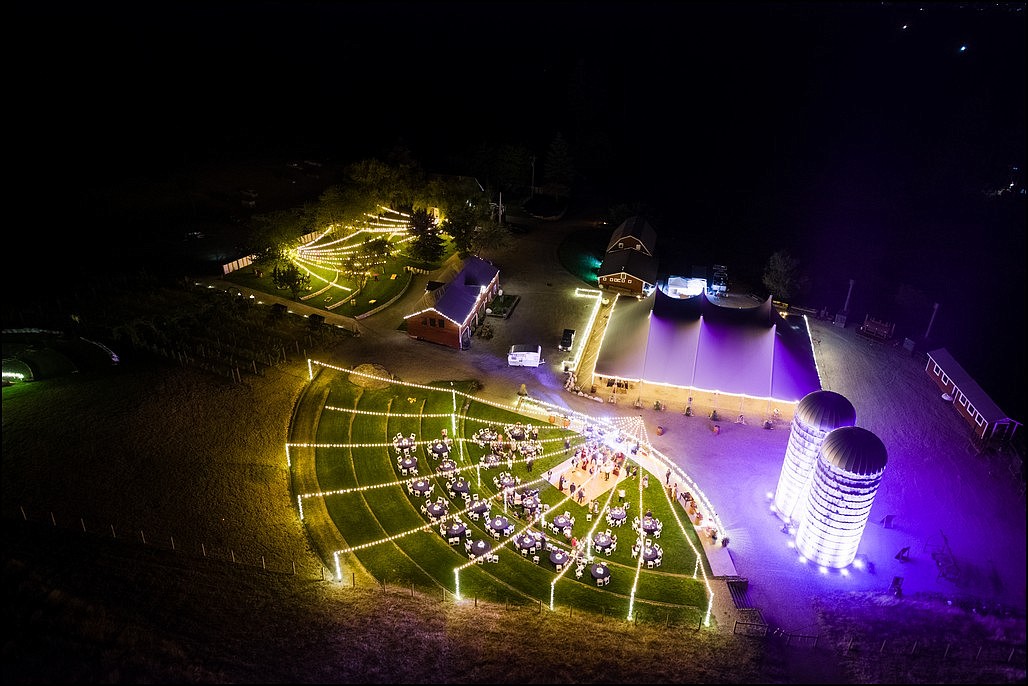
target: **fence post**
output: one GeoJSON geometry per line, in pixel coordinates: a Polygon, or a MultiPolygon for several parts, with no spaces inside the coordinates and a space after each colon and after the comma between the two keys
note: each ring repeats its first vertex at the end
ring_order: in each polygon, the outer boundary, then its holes
{"type": "Polygon", "coordinates": [[[116,539],[116,533],[115,528],[112,523],[110,526],[112,537],[116,539]]]}
{"type": "Polygon", "coordinates": [[[146,544],[147,542],[145,538],[145,534],[143,530],[140,530],[141,538],[143,544],[146,544]]]}
{"type": "Polygon", "coordinates": [[[295,560],[291,562],[292,566],[292,573],[295,577],[296,573],[296,567],[295,560]]]}
{"type": "Polygon", "coordinates": [[[351,583],[354,588],[356,588],[355,577],[355,573],[352,572],[351,575],[352,578],[351,583]]]}
{"type": "Polygon", "coordinates": [[[976,654],[975,658],[976,662],[980,657],[980,655],[982,651],[984,646],[979,646],[978,650],[976,654]]]}
{"type": "Polygon", "coordinates": [[[28,521],[27,516],[27,515],[23,506],[19,506],[22,516],[24,521],[28,521]]]}
{"type": "Polygon", "coordinates": [[[81,527],[83,532],[86,532],[86,526],[84,522],[84,519],[80,517],[80,521],[81,527]]]}
{"type": "Polygon", "coordinates": [[[56,521],[53,513],[51,510],[50,515],[52,523],[53,526],[56,527],[56,521]]]}
{"type": "Polygon", "coordinates": [[[230,548],[230,556],[233,563],[235,563],[236,562],[234,554],[234,550],[231,550],[230,548]]]}
{"type": "Polygon", "coordinates": [[[205,544],[201,543],[201,548],[203,557],[206,557],[206,553],[205,544]]]}
{"type": "Polygon", "coordinates": [[[175,544],[173,536],[170,536],[171,547],[173,551],[176,550],[175,544]]]}
{"type": "Polygon", "coordinates": [[[887,639],[884,639],[881,646],[879,651],[881,655],[882,652],[883,654],[886,645],[887,639]]]}
{"type": "Polygon", "coordinates": [[[266,570],[265,556],[262,555],[261,557],[262,565],[262,569],[266,570]]]}
{"type": "Polygon", "coordinates": [[[911,655],[915,655],[918,645],[918,640],[915,640],[911,650],[911,655]]]}
{"type": "Polygon", "coordinates": [[[952,644],[948,643],[944,652],[943,659],[947,659],[950,651],[951,647],[952,644]]]}

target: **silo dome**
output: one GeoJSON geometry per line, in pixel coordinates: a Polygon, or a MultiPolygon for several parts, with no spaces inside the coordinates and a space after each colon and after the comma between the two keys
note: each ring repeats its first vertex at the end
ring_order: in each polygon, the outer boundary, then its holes
{"type": "Polygon", "coordinates": [[[823,566],[837,568],[848,566],[854,559],[888,460],[886,449],[880,439],[868,430],[856,426],[835,428],[824,439],[813,476],[807,489],[804,516],[796,533],[796,546],[805,557],[823,566]]]}
{"type": "Polygon", "coordinates": [[[805,494],[816,464],[822,442],[831,431],[841,427],[854,426],[856,419],[856,412],[852,405],[843,395],[830,391],[821,390],[807,394],[798,404],[793,418],[791,432],[777,488],[775,493],[773,506],[779,517],[788,522],[797,522],[802,519],[805,494]]]}
{"type": "Polygon", "coordinates": [[[826,390],[820,390],[808,394],[798,403],[795,415],[806,426],[826,433],[840,427],[849,426],[854,426],[856,422],[856,413],[852,404],[841,394],[826,390]]]}
{"type": "Polygon", "coordinates": [[[885,446],[877,436],[868,430],[853,425],[834,430],[822,441],[821,458],[836,468],[857,476],[870,476],[882,473],[887,463],[887,452],[885,446]]]}

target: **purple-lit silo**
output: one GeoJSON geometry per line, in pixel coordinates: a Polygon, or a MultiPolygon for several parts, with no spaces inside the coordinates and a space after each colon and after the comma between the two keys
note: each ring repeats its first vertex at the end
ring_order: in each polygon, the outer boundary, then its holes
{"type": "Polygon", "coordinates": [[[851,426],[834,429],[824,439],[806,496],[805,511],[796,534],[796,545],[800,553],[817,564],[831,568],[843,568],[853,562],[888,459],[885,446],[875,434],[861,427],[851,426]]]}
{"type": "Polygon", "coordinates": [[[834,429],[855,424],[856,414],[854,407],[845,397],[832,391],[821,390],[812,392],[803,397],[797,405],[778,485],[774,495],[774,508],[780,518],[787,522],[797,522],[801,519],[806,490],[814,470],[823,440],[834,429]]]}

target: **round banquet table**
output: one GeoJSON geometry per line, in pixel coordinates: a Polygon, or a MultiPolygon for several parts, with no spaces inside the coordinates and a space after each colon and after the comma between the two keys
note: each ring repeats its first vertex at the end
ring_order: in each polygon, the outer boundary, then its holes
{"type": "Polygon", "coordinates": [[[477,540],[472,543],[471,548],[471,554],[477,556],[481,556],[487,553],[490,549],[489,543],[485,540],[477,540]]]}
{"type": "Polygon", "coordinates": [[[653,561],[658,558],[662,557],[662,550],[659,546],[644,547],[642,553],[643,559],[647,561],[653,561]]]}
{"type": "Polygon", "coordinates": [[[411,489],[414,494],[420,496],[425,496],[429,494],[432,489],[431,483],[426,479],[417,479],[411,483],[411,489]]]}
{"type": "Polygon", "coordinates": [[[438,519],[444,517],[447,513],[447,507],[445,503],[433,502],[428,504],[426,509],[429,516],[438,519]]]}
{"type": "Polygon", "coordinates": [[[505,516],[498,515],[488,520],[487,526],[492,530],[502,534],[510,526],[509,521],[505,516]]]}
{"type": "Polygon", "coordinates": [[[610,575],[610,570],[605,563],[596,563],[590,566],[590,572],[594,579],[607,579],[610,575]]]}
{"type": "Polygon", "coordinates": [[[607,551],[613,546],[613,538],[605,533],[597,533],[594,537],[593,541],[595,548],[607,551]]]}
{"type": "Polygon", "coordinates": [[[459,494],[468,493],[469,491],[469,486],[467,480],[463,478],[459,478],[451,484],[449,485],[449,489],[454,492],[459,494]]]}
{"type": "Polygon", "coordinates": [[[551,550],[549,557],[551,562],[555,565],[565,565],[570,559],[570,554],[558,548],[551,550]]]}
{"type": "Polygon", "coordinates": [[[553,518],[552,523],[554,527],[558,530],[562,530],[565,528],[571,527],[572,523],[570,517],[561,514],[553,518]]]}
{"type": "Polygon", "coordinates": [[[439,466],[439,472],[451,472],[456,470],[457,466],[456,462],[451,459],[443,459],[439,466]]]}
{"type": "Polygon", "coordinates": [[[520,549],[528,550],[539,545],[539,541],[533,536],[527,532],[517,536],[516,543],[520,549]]]}
{"type": "Polygon", "coordinates": [[[653,533],[660,529],[660,520],[653,517],[646,517],[644,516],[641,523],[643,531],[647,533],[653,533]]]}

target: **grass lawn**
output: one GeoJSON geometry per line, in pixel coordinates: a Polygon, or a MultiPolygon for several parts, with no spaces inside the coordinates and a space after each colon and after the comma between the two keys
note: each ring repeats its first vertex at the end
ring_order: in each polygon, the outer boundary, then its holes
{"type": "MultiPolygon", "coordinates": [[[[664,565],[651,570],[638,563],[631,550],[635,535],[629,523],[614,530],[622,538],[614,553],[596,558],[606,561],[612,572],[610,584],[598,589],[588,572],[576,579],[573,567],[558,575],[541,549],[539,565],[519,553],[507,536],[495,541],[486,530],[485,519],[473,521],[463,498],[448,495],[447,474],[435,472],[438,464],[421,442],[440,437],[445,428],[454,442],[451,451],[459,474],[466,477],[474,494],[491,502],[493,515],[504,511],[501,489],[493,480],[502,470],[521,480],[522,487],[539,489],[540,502],[554,514],[568,510],[576,520],[574,534],[582,541],[609,526],[601,516],[589,521],[587,508],[550,484],[545,474],[565,461],[564,440],[568,437],[573,449],[586,441],[581,435],[554,424],[536,426],[543,453],[534,460],[532,472],[520,454],[492,468],[482,467],[481,458],[491,450],[471,439],[475,432],[489,425],[499,428],[518,422],[529,425],[539,422],[509,409],[474,400],[472,382],[454,382],[455,398],[449,382],[439,382],[439,390],[393,384],[380,388],[367,388],[340,375],[332,384],[318,427],[316,468],[329,515],[349,547],[343,563],[351,553],[378,581],[482,599],[507,605],[553,604],[605,615],[627,617],[634,613],[678,625],[698,626],[706,611],[709,594],[697,567],[706,563],[696,553],[702,548],[681,507],[670,502],[658,478],[642,489],[636,480],[625,481],[639,512],[647,508],[665,523],[665,534],[659,541],[664,550],[664,565]],[[429,501],[441,494],[448,508],[448,517],[461,516],[473,540],[485,540],[499,556],[499,563],[474,564],[462,545],[450,545],[420,507],[426,500],[407,491],[408,476],[401,475],[391,437],[396,435],[416,435],[419,473],[435,485],[429,501]]],[[[523,530],[540,531],[560,549],[570,549],[569,540],[511,506],[505,512],[519,534],[523,530]]],[[[601,508],[613,503],[615,488],[597,496],[601,508]]],[[[327,559],[337,551],[324,551],[327,559]]]]}

